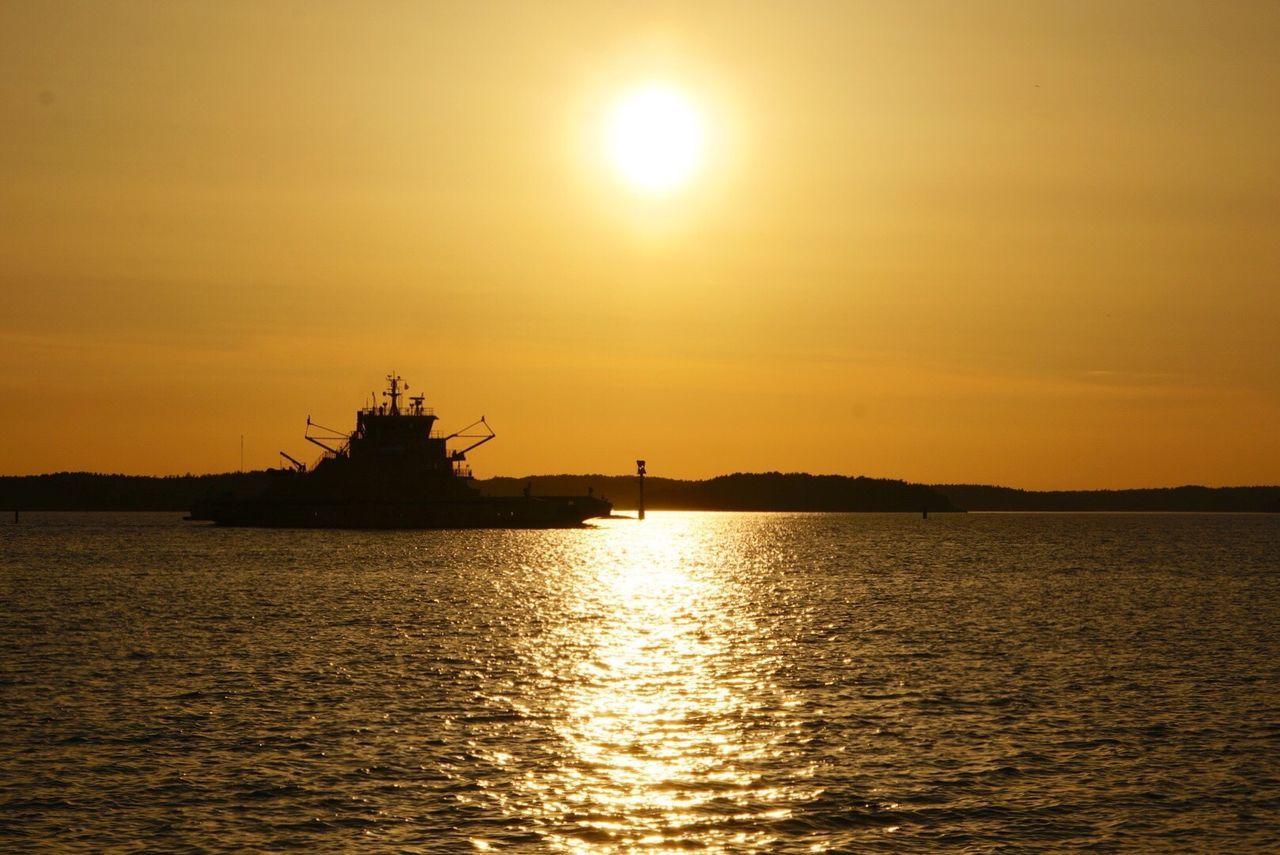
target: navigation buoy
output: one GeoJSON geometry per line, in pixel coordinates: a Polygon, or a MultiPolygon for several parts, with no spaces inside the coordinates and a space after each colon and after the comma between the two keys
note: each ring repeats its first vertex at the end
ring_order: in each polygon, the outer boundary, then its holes
{"type": "Polygon", "coordinates": [[[639,485],[638,514],[638,520],[645,520],[644,488],[644,481],[646,473],[646,461],[642,459],[636,460],[639,485]]]}

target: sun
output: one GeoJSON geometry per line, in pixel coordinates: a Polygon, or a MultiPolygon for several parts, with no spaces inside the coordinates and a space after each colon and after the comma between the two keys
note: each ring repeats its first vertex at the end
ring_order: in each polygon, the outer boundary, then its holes
{"type": "Polygon", "coordinates": [[[604,139],[605,153],[612,168],[624,184],[637,193],[652,196],[668,195],[685,187],[702,164],[706,137],[703,118],[693,101],[677,87],[660,83],[651,83],[628,91],[617,100],[606,118],[604,139]]]}

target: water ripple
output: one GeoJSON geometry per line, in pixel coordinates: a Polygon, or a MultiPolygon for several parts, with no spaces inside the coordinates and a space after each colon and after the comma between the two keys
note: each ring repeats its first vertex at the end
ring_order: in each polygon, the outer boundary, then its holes
{"type": "Polygon", "coordinates": [[[932,851],[937,849],[1273,851],[1280,815],[1280,518],[1248,515],[975,515],[922,520],[908,516],[654,513],[644,524],[615,519],[586,530],[539,532],[271,532],[182,526],[170,515],[27,515],[0,542],[0,847],[6,850],[455,851],[932,851]]]}

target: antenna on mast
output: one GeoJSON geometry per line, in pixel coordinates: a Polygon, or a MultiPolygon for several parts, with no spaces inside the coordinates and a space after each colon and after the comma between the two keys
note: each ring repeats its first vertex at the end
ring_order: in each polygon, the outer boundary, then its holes
{"type": "Polygon", "coordinates": [[[410,386],[406,383],[402,383],[402,378],[394,372],[385,376],[389,384],[389,390],[382,393],[383,397],[390,398],[390,404],[389,411],[391,415],[399,415],[398,401],[402,394],[401,389],[407,390],[410,386]]]}

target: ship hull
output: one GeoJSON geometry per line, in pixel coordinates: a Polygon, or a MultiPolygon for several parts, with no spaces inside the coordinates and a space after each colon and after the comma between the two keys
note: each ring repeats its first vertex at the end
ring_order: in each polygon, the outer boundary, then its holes
{"type": "Polygon", "coordinates": [[[216,524],[223,526],[288,528],[395,529],[536,528],[564,528],[581,526],[589,519],[610,516],[611,503],[592,496],[568,497],[479,497],[467,500],[379,501],[323,501],[252,499],[233,500],[215,503],[209,515],[216,524]]]}

